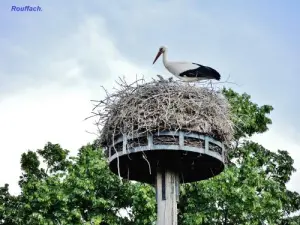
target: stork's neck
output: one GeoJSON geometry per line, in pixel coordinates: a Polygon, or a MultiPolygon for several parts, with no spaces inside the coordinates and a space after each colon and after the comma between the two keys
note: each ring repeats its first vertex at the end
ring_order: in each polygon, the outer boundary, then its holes
{"type": "Polygon", "coordinates": [[[167,51],[166,49],[163,53],[163,64],[166,66],[168,64],[167,57],[167,51]]]}

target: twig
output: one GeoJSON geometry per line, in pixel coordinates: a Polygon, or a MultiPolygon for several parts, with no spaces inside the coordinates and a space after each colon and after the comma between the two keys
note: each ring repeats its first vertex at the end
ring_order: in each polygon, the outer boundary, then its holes
{"type": "Polygon", "coordinates": [[[124,79],[119,77],[114,92],[110,93],[104,88],[106,96],[103,100],[91,100],[95,104],[90,118],[98,117],[97,125],[99,128],[100,142],[103,147],[113,142],[111,137],[117,137],[122,134],[132,136],[143,133],[144,134],[172,130],[183,130],[187,132],[196,132],[209,135],[223,142],[231,142],[233,135],[234,127],[228,101],[218,90],[215,85],[210,82],[202,82],[185,85],[180,81],[165,80],[161,77],[157,80],[154,79],[146,84],[144,79],[139,79],[129,84],[124,79]]]}

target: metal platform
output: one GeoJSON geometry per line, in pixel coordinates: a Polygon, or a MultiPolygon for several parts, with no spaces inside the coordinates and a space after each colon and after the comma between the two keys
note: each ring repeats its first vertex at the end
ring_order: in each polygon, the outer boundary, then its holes
{"type": "Polygon", "coordinates": [[[118,138],[113,144],[106,148],[105,153],[109,160],[110,170],[126,179],[139,181],[151,184],[155,183],[157,168],[166,168],[179,173],[180,183],[185,183],[208,179],[221,173],[224,169],[224,147],[222,143],[208,136],[189,132],[177,131],[179,132],[161,132],[153,134],[134,136],[136,137],[122,136],[118,138]]]}

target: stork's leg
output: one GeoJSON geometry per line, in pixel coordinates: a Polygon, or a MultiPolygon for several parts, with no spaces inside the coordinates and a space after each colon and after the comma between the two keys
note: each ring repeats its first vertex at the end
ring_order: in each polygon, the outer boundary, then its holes
{"type": "Polygon", "coordinates": [[[211,80],[209,81],[211,88],[212,90],[213,88],[212,81],[211,80]]]}

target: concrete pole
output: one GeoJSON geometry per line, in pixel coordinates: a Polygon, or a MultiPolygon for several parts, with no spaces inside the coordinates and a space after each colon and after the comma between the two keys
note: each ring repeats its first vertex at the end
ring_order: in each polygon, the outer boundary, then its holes
{"type": "Polygon", "coordinates": [[[177,219],[177,202],[179,198],[179,178],[178,174],[169,170],[164,170],[158,169],[156,180],[156,189],[157,211],[157,225],[176,225],[178,224],[177,219]]]}

